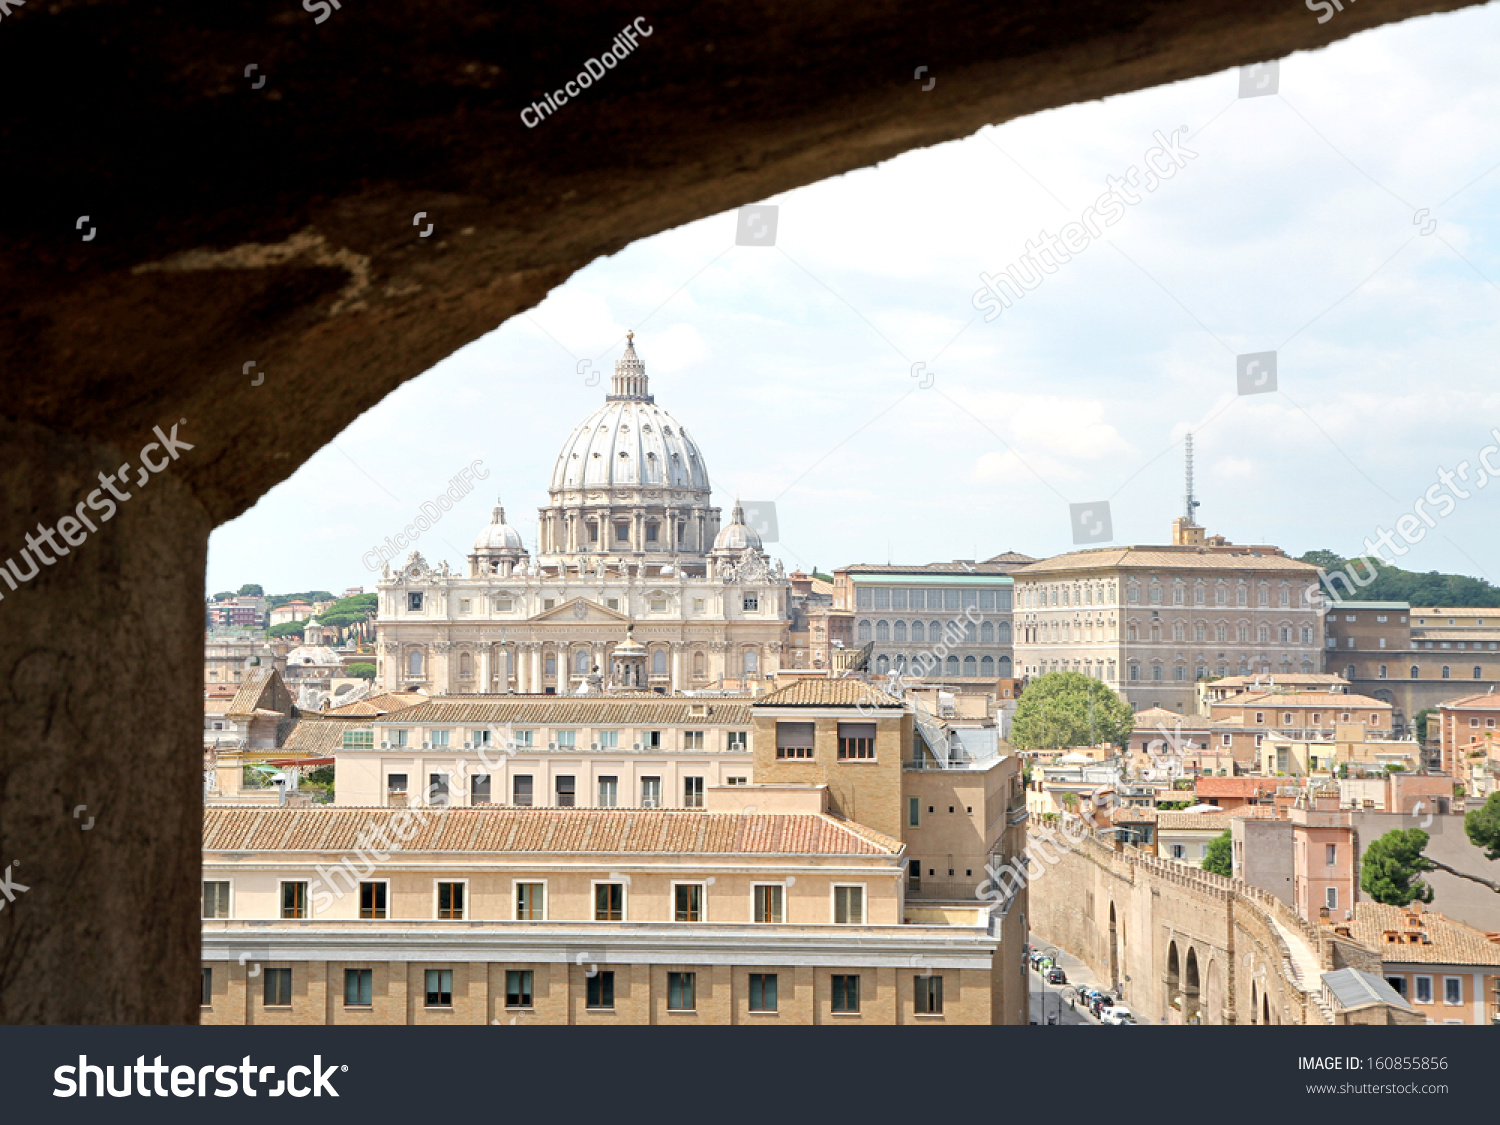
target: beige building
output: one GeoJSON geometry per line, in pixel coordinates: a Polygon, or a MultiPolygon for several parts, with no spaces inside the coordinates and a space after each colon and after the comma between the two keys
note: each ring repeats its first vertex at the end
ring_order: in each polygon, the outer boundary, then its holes
{"type": "Polygon", "coordinates": [[[1322,671],[1322,613],[1307,599],[1317,580],[1317,569],[1269,546],[1235,546],[1219,537],[1204,537],[1201,528],[1178,519],[1170,546],[1082,549],[1015,570],[1016,664],[1026,677],[1067,670],[1094,676],[1118,691],[1136,710],[1156,706],[1188,715],[1197,709],[1197,681],[1213,676],[1310,674],[1322,671]]]}
{"type": "Polygon", "coordinates": [[[739,689],[762,681],[781,666],[790,624],[790,587],[780,563],[769,558],[736,504],[731,522],[721,529],[702,452],[680,422],[656,404],[632,341],[616,365],[611,394],[566,439],[552,471],[548,506],[539,509],[539,553],[533,558],[499,506],[468,557],[467,574],[431,566],[415,550],[395,569],[385,548],[378,590],[378,684],[386,690],[423,688],[435,695],[506,693],[563,694],[579,689],[592,673],[611,677],[614,649],[626,641],[627,627],[634,623],[634,639],[646,647],[645,689],[663,693],[694,689],[739,689]]]}

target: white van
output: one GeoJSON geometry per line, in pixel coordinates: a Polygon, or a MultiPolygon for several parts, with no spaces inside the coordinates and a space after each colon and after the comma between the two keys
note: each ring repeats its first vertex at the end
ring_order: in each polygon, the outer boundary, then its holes
{"type": "Polygon", "coordinates": [[[1110,1025],[1136,1024],[1136,1020],[1132,1012],[1125,1006],[1117,1004],[1102,1009],[1100,1015],[1101,1024],[1110,1025]]]}

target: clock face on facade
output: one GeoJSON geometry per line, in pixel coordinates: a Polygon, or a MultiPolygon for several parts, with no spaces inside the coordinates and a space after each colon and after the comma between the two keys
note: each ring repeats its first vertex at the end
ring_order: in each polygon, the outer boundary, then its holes
{"type": "Polygon", "coordinates": [[[419,568],[414,567],[410,570],[409,575],[410,578],[415,579],[420,578],[421,572],[419,568]]]}

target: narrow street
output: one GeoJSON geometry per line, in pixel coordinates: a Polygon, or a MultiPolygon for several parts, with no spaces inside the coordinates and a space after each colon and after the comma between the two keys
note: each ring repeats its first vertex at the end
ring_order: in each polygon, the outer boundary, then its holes
{"type": "MultiPolygon", "coordinates": [[[[1029,1019],[1033,1025],[1047,1026],[1099,1025],[1099,1023],[1076,998],[1076,988],[1080,983],[1102,988],[1109,982],[1100,982],[1086,964],[1076,957],[1032,935],[1031,948],[1047,952],[1066,973],[1068,981],[1066,985],[1051,985],[1046,983],[1042,974],[1028,967],[1029,1019]]],[[[1122,1002],[1128,1006],[1128,994],[1122,1002]]]]}

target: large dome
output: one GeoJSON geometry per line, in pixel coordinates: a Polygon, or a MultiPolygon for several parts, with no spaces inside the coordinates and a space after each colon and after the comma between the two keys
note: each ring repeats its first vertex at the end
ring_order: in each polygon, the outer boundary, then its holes
{"type": "Polygon", "coordinates": [[[503,506],[497,505],[493,512],[492,523],[481,531],[475,542],[475,549],[482,551],[490,550],[524,552],[523,540],[518,532],[506,522],[503,506]]]}
{"type": "Polygon", "coordinates": [[[578,425],[565,443],[555,465],[550,486],[552,492],[600,487],[651,487],[708,491],[710,484],[702,454],[690,435],[671,414],[657,406],[648,392],[644,367],[634,350],[632,339],[616,366],[612,392],[604,404],[578,425]]]}

